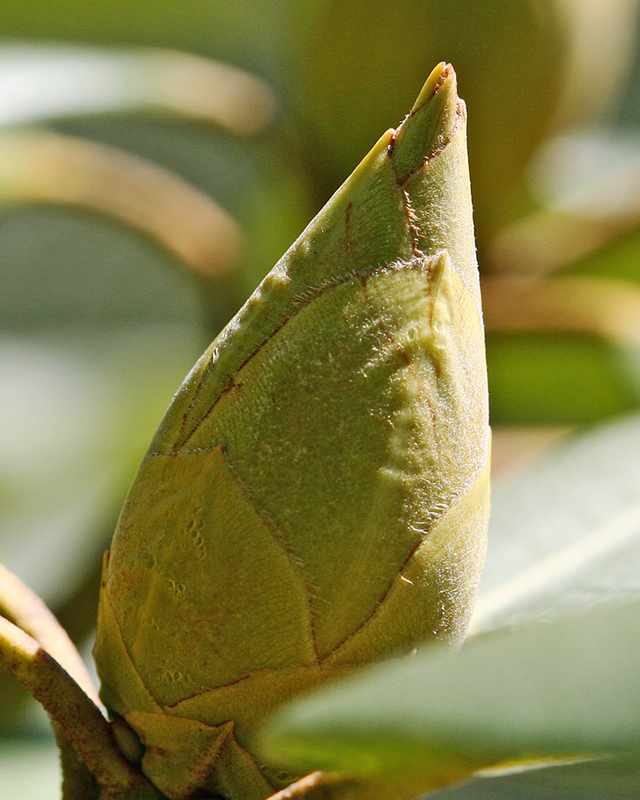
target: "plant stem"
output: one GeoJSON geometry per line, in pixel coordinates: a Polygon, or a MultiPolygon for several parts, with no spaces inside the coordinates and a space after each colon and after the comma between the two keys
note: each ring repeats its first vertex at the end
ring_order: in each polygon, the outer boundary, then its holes
{"type": "Polygon", "coordinates": [[[54,724],[57,745],[59,749],[63,780],[62,785],[62,800],[99,800],[100,794],[100,788],[94,776],[79,757],[70,741],[62,732],[58,726],[54,724]]]}
{"type": "Polygon", "coordinates": [[[96,705],[101,705],[90,677],[78,652],[66,632],[41,599],[18,578],[5,567],[0,564],[0,614],[35,639],[45,651],[51,655],[77,683],[96,705]]]}
{"type": "Polygon", "coordinates": [[[44,707],[61,733],[70,741],[79,757],[95,777],[102,790],[101,799],[158,800],[161,796],[142,774],[126,761],[116,744],[108,724],[97,707],[67,672],[39,644],[36,640],[4,618],[0,617],[0,663],[21,682],[44,707]]]}
{"type": "Polygon", "coordinates": [[[332,788],[336,783],[336,776],[320,771],[316,771],[308,775],[268,798],[268,800],[336,800],[336,795],[332,788]]]}

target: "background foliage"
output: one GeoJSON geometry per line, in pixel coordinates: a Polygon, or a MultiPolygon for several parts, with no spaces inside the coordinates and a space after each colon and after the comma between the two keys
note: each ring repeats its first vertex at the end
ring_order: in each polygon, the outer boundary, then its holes
{"type": "MultiPolygon", "coordinates": [[[[611,697],[632,691],[612,665],[632,658],[640,533],[640,286],[640,65],[636,0],[396,0],[392,9],[383,0],[192,0],[60,2],[6,0],[0,14],[0,559],[45,598],[77,641],[90,645],[96,603],[98,565],[129,483],[169,400],[196,357],[385,128],[396,125],[436,62],[452,61],[468,108],[472,183],[485,306],[497,486],[487,568],[474,629],[477,633],[556,618],[568,653],[574,653],[590,624],[619,632],[598,663],[582,652],[586,681],[608,679],[611,697]],[[173,51],[215,59],[254,73],[263,83],[247,85],[173,51]],[[623,620],[618,603],[631,603],[623,620]],[[162,55],[144,48],[171,48],[162,55]]],[[[443,797],[598,797],[599,780],[613,798],[636,796],[640,779],[635,758],[625,755],[616,769],[601,761],[486,779],[443,792],[443,797]]],[[[25,695],[0,674],[0,772],[17,775],[20,751],[13,739],[48,735],[25,695]]],[[[514,738],[544,751],[552,746],[509,728],[516,712],[507,702],[491,724],[482,718],[475,647],[499,648],[488,635],[464,647],[473,677],[461,730],[496,728],[497,753],[509,757],[500,743],[514,738]]],[[[520,630],[509,649],[516,669],[550,677],[523,694],[530,710],[567,689],[554,670],[556,634],[542,628],[539,663],[519,662],[520,630]]],[[[575,709],[545,718],[551,735],[571,713],[589,731],[613,710],[596,705],[584,721],[575,709]]],[[[616,738],[595,735],[588,745],[564,731],[568,743],[596,750],[616,738]]],[[[615,747],[637,748],[638,728],[630,727],[615,747]]],[[[310,726],[309,751],[295,757],[319,761],[310,726]]],[[[336,711],[334,729],[352,726],[336,711]]],[[[430,720],[447,711],[424,707],[430,720]]]]}

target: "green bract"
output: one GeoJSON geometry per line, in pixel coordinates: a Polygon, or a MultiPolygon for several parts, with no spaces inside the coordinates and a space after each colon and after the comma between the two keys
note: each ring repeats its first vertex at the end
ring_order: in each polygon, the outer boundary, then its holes
{"type": "MultiPolygon", "coordinates": [[[[485,360],[466,154],[464,105],[458,100],[453,69],[441,63],[432,73],[410,114],[396,131],[388,130],[196,364],[173,401],[131,488],[105,569],[96,654],[105,705],[135,731],[143,744],[142,770],[170,798],[181,799],[208,792],[233,800],[263,800],[278,786],[277,771],[257,764],[252,757],[252,736],[258,722],[295,693],[428,638],[458,642],[464,634],[483,559],[488,508],[488,434],[485,360]]],[[[119,732],[132,758],[136,747],[119,732]]]]}

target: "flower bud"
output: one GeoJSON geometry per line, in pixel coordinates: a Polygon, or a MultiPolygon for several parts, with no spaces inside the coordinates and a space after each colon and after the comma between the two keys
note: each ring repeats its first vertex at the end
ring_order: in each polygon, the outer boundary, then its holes
{"type": "Polygon", "coordinates": [[[251,757],[253,731],[264,717],[296,693],[427,639],[460,642],[470,613],[484,553],[488,504],[488,427],[485,359],[465,144],[465,115],[451,66],[440,64],[431,75],[410,114],[396,131],[388,130],[195,365],[171,404],[128,495],[104,572],[96,655],[105,705],[129,724],[143,743],[142,770],[170,799],[181,800],[205,792],[234,800],[262,800],[275,790],[272,772],[251,757]]]}

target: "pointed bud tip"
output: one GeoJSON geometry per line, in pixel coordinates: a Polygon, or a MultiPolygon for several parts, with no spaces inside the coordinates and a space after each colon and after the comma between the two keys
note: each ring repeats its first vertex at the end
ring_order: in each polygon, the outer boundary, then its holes
{"type": "Polygon", "coordinates": [[[430,74],[409,114],[398,128],[394,140],[392,157],[399,181],[402,182],[429,158],[445,146],[457,123],[459,108],[456,74],[451,65],[441,61],[430,74]]]}
{"type": "Polygon", "coordinates": [[[430,101],[433,96],[439,92],[446,82],[447,86],[445,91],[456,90],[456,75],[452,65],[445,62],[440,62],[432,71],[426,80],[410,112],[410,116],[414,114],[423,106],[430,101]]]}

